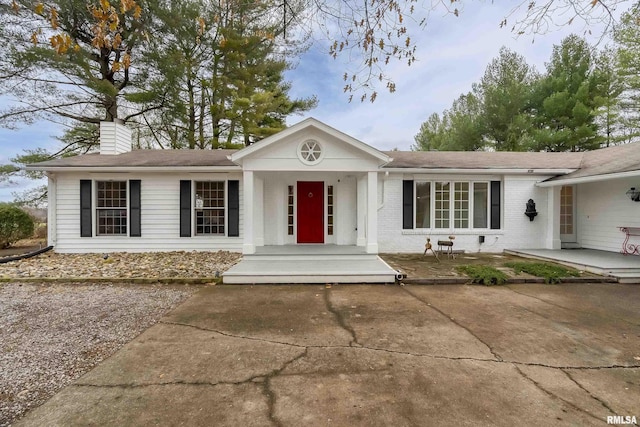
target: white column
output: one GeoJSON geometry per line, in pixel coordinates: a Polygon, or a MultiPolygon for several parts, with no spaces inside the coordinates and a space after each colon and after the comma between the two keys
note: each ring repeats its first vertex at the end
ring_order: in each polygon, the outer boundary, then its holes
{"type": "Polygon", "coordinates": [[[367,206],[367,175],[362,175],[357,178],[357,204],[356,208],[357,218],[357,231],[356,246],[366,246],[367,206]]]}
{"type": "Polygon", "coordinates": [[[547,200],[547,224],[546,249],[561,249],[560,230],[560,194],[561,186],[548,187],[547,200]]]}
{"type": "Polygon", "coordinates": [[[244,212],[244,228],[243,232],[244,236],[243,243],[243,254],[251,254],[255,253],[254,234],[254,175],[253,171],[244,171],[243,174],[244,212]]]}
{"type": "Polygon", "coordinates": [[[378,176],[377,172],[368,172],[367,179],[367,231],[366,236],[367,240],[366,249],[367,253],[378,254],[378,246],[377,237],[378,233],[377,218],[378,205],[377,200],[377,192],[378,176]]]}
{"type": "Polygon", "coordinates": [[[254,176],[254,215],[253,219],[254,229],[254,246],[264,246],[264,223],[265,219],[264,212],[264,179],[258,176],[254,176]]]}

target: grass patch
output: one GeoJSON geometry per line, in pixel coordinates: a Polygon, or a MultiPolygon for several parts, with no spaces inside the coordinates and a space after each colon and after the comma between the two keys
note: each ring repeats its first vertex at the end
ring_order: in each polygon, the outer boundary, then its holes
{"type": "Polygon", "coordinates": [[[482,265],[464,265],[456,267],[457,270],[465,274],[471,278],[473,283],[483,284],[488,286],[493,285],[501,285],[505,283],[508,278],[506,274],[499,270],[493,267],[482,265]]]}
{"type": "Polygon", "coordinates": [[[516,274],[523,272],[538,277],[544,278],[545,282],[550,284],[555,283],[560,283],[562,278],[571,277],[577,277],[581,275],[577,270],[552,264],[531,262],[510,262],[505,264],[505,266],[513,269],[516,274]]]}

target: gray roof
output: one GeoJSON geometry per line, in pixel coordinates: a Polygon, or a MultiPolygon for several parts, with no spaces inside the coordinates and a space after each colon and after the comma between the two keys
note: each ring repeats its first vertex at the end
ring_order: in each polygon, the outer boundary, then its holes
{"type": "MultiPolygon", "coordinates": [[[[586,152],[564,152],[560,153],[540,152],[486,152],[390,151],[384,152],[394,160],[384,168],[447,169],[542,169],[559,170],[576,169],[571,173],[551,179],[560,180],[631,171],[640,170],[640,143],[632,143],[586,152]]],[[[239,167],[226,158],[238,150],[225,149],[223,150],[137,150],[117,155],[100,155],[96,153],[53,160],[30,165],[39,169],[66,167],[168,167],[239,167]]]]}
{"type": "Polygon", "coordinates": [[[587,177],[592,176],[635,171],[640,170],[640,143],[630,143],[582,153],[582,159],[578,170],[565,175],[553,178],[550,180],[563,180],[587,177]]]}
{"type": "Polygon", "coordinates": [[[238,167],[226,157],[238,150],[229,149],[217,150],[171,150],[151,149],[149,150],[136,150],[116,155],[102,155],[95,153],[52,160],[30,165],[41,168],[52,167],[128,167],[197,166],[238,167]]]}
{"type": "Polygon", "coordinates": [[[579,167],[582,157],[582,153],[564,152],[560,153],[540,152],[471,152],[409,151],[389,151],[385,153],[394,159],[384,167],[390,168],[428,168],[433,169],[444,168],[467,169],[574,169],[579,167]]]}

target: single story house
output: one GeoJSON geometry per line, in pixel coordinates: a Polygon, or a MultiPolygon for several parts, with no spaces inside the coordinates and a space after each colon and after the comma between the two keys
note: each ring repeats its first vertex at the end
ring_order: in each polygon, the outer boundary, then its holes
{"type": "Polygon", "coordinates": [[[380,252],[422,252],[427,237],[434,242],[455,235],[455,249],[471,252],[501,252],[506,249],[581,247],[620,252],[627,236],[620,228],[630,229],[632,240],[635,228],[640,229],[640,205],[630,189],[640,189],[640,144],[634,143],[581,153],[511,152],[426,152],[380,151],[311,117],[253,145],[239,150],[131,150],[131,132],[120,123],[101,123],[100,152],[30,165],[27,169],[47,172],[49,195],[49,243],[60,253],[80,252],[230,250],[250,256],[278,248],[291,250],[322,246],[327,254],[349,248],[359,253],[376,255],[380,252]]]}

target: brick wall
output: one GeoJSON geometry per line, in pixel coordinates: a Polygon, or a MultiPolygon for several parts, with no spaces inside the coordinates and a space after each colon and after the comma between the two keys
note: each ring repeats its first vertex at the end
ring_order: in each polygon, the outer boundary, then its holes
{"type": "Polygon", "coordinates": [[[381,180],[380,186],[384,186],[384,202],[378,212],[378,236],[380,252],[423,252],[426,237],[430,237],[434,246],[438,239],[447,239],[449,235],[456,235],[454,248],[471,252],[487,252],[498,253],[510,248],[543,248],[546,242],[547,208],[547,189],[535,187],[535,183],[549,177],[546,176],[491,176],[489,179],[486,175],[460,176],[423,175],[415,179],[428,180],[467,180],[471,181],[502,180],[502,212],[501,229],[497,230],[484,229],[480,230],[467,229],[463,230],[438,229],[430,230],[402,230],[402,179],[414,179],[414,175],[391,174],[381,180]],[[532,223],[524,214],[528,198],[534,199],[539,214],[532,223]],[[480,235],[485,236],[485,243],[479,244],[480,235]]]}

